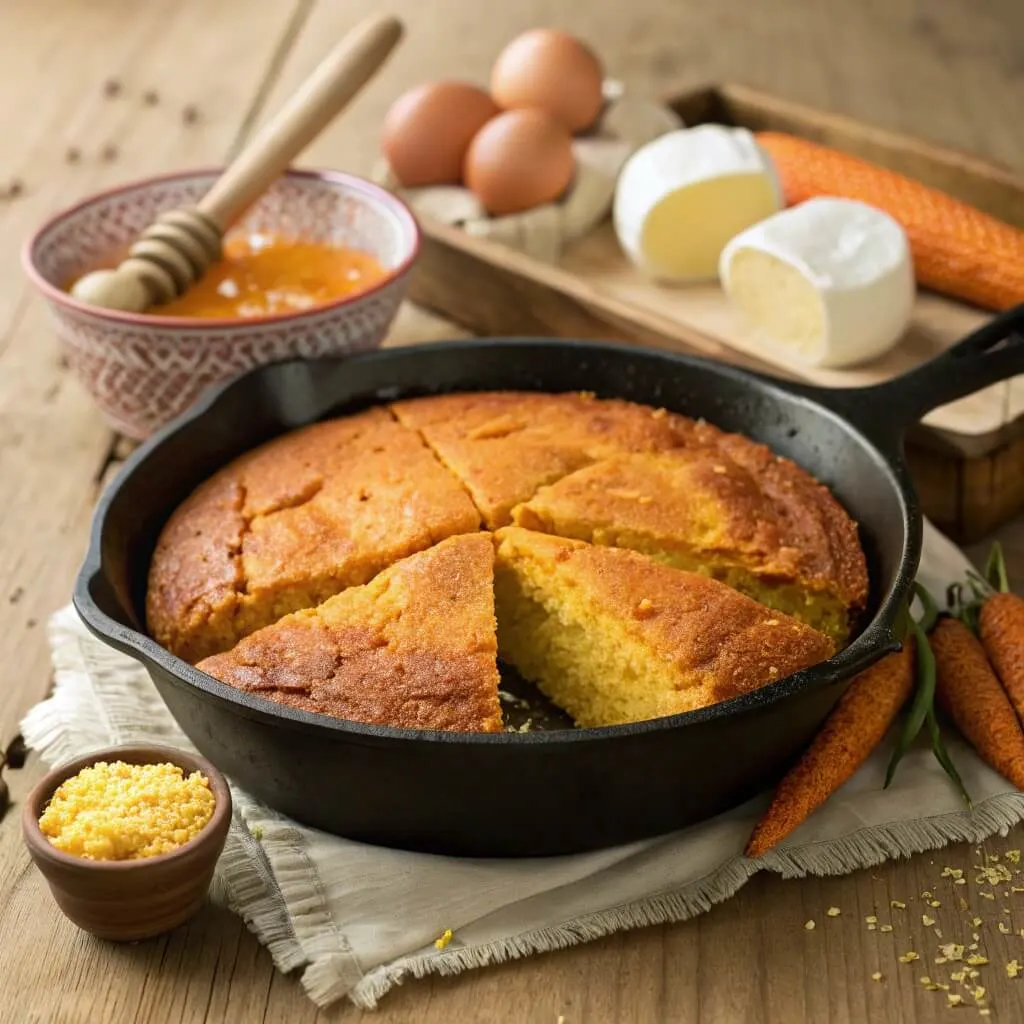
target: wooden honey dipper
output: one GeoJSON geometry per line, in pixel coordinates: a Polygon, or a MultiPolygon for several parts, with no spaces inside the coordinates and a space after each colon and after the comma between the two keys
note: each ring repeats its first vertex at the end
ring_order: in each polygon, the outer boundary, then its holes
{"type": "Polygon", "coordinates": [[[369,18],[347,34],[264,129],[235,158],[194,208],[172,210],[160,215],[129,249],[129,256],[114,269],[100,270],[82,276],[71,289],[72,296],[90,305],[130,312],[141,312],[179,297],[221,256],[222,235],[287,168],[294,158],[321,132],[373,76],[403,36],[402,24],[391,16],[369,18]]]}

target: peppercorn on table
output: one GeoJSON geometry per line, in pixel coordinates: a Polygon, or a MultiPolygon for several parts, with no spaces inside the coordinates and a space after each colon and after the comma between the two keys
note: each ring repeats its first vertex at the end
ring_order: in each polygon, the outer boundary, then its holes
{"type": "MultiPolygon", "coordinates": [[[[342,32],[380,5],[366,1],[291,0],[89,4],[58,0],[50,4],[9,3],[0,40],[0,117],[6,128],[0,166],[0,470],[0,595],[3,683],[0,687],[0,746],[49,685],[46,617],[68,600],[99,488],[127,451],[68,372],[43,309],[19,270],[18,244],[48,212],[95,191],[142,175],[221,162],[277,107],[342,32]]],[[[1024,894],[1019,862],[1024,834],[1020,829],[980,851],[962,845],[842,878],[789,881],[761,874],[729,901],[688,923],[650,927],[556,953],[442,979],[412,982],[388,997],[374,1019],[385,1021],[746,1021],[947,1020],[951,1012],[978,1016],[978,987],[990,1020],[1024,1020],[1024,894]],[[957,904],[963,892],[977,914],[967,920],[957,904]],[[964,975],[954,992],[940,986],[953,973],[964,975]]],[[[655,94],[721,79],[741,79],[774,92],[1024,168],[1024,139],[1010,129],[1024,97],[1019,48],[1024,10],[1015,0],[933,7],[906,0],[691,4],[638,0],[628,10],[608,0],[581,7],[566,0],[530,0],[497,8],[464,0],[393,0],[387,7],[407,22],[403,49],[302,162],[367,173],[375,162],[377,126],[400,90],[435,76],[484,80],[494,54],[518,30],[557,22],[593,43],[613,74],[655,94]]],[[[0,1022],[345,1021],[359,1016],[348,1006],[318,1012],[295,979],[280,975],[238,918],[213,905],[176,933],[133,947],[110,947],[86,937],[59,915],[23,847],[14,810],[0,824],[0,1022]]],[[[394,327],[390,344],[450,336],[459,329],[408,308],[394,327]]],[[[1013,578],[1024,580],[1024,523],[1003,530],[1013,578]]],[[[3,773],[17,805],[41,773],[34,756],[24,770],[3,773]]]]}

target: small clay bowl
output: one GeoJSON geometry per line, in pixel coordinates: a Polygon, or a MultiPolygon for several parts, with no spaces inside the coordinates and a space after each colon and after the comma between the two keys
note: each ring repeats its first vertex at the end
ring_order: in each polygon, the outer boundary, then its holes
{"type": "Polygon", "coordinates": [[[22,827],[25,841],[34,862],[47,880],[56,902],[67,918],[86,932],[103,939],[128,943],[168,932],[191,918],[204,903],[218,859],[223,849],[232,817],[232,802],[226,780],[212,764],[200,756],[172,748],[156,746],[122,746],[97,751],[48,773],[31,792],[23,806],[22,827]],[[39,828],[38,820],[57,787],[86,767],[101,761],[111,762],[120,760],[131,764],[174,763],[189,773],[198,770],[208,779],[216,802],[211,820],[195,838],[170,853],[127,861],[95,861],[62,852],[53,846],[39,828]]]}

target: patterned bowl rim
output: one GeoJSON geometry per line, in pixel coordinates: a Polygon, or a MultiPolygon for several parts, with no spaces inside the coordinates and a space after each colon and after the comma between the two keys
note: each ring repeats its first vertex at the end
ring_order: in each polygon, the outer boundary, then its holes
{"type": "Polygon", "coordinates": [[[361,177],[336,170],[287,170],[281,178],[318,182],[333,188],[343,187],[360,194],[362,198],[385,207],[398,217],[404,232],[404,245],[409,250],[402,262],[371,288],[303,311],[253,317],[209,318],[175,317],[124,312],[90,305],[75,298],[46,279],[36,263],[36,253],[44,237],[63,222],[89,207],[124,193],[174,181],[221,174],[222,167],[208,167],[173,172],[137,179],[96,193],[52,215],[27,239],[22,249],[22,268],[36,288],[52,303],[98,319],[139,328],[161,328],[181,332],[240,329],[252,329],[272,325],[284,325],[309,319],[359,303],[388,287],[409,272],[418,257],[421,246],[421,229],[409,206],[395,194],[361,177]]]}

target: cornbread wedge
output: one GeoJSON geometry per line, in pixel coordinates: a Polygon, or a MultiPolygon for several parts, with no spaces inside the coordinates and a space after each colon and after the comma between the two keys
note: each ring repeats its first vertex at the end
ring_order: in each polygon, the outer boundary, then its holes
{"type": "Polygon", "coordinates": [[[774,611],[705,576],[675,569],[633,552],[508,527],[496,532],[495,582],[499,654],[582,726],[614,725],[688,711],[741,695],[827,659],[835,651],[832,640],[803,623],[774,611]]]}
{"type": "Polygon", "coordinates": [[[749,442],[738,444],[721,434],[712,446],[678,449],[669,453],[621,456],[594,463],[544,488],[512,512],[515,524],[532,530],[638,551],[674,567],[701,573],[722,581],[763,604],[793,616],[842,643],[847,639],[852,621],[867,600],[868,574],[854,523],[826,489],[793,464],[749,442]]]}
{"type": "Polygon", "coordinates": [[[229,648],[239,639],[295,610],[314,606],[347,587],[365,583],[386,567],[449,536],[479,529],[479,516],[461,485],[442,467],[417,434],[400,426],[386,410],[377,408],[350,417],[324,422],[284,435],[240,457],[205,482],[174,512],[159,538],[150,567],[147,607],[148,629],[161,644],[191,663],[229,648]]]}
{"type": "Polygon", "coordinates": [[[316,608],[296,612],[244,639],[230,651],[200,661],[198,668],[227,684],[290,706],[342,719],[416,729],[495,732],[503,728],[498,688],[493,590],[494,545],[489,534],[475,533],[450,538],[430,549],[400,561],[367,584],[344,591],[316,608]]]}
{"type": "Polygon", "coordinates": [[[696,422],[666,411],[619,400],[600,400],[582,393],[550,394],[511,391],[451,394],[398,402],[390,406],[401,423],[420,432],[442,461],[463,483],[478,507],[487,526],[493,529],[511,523],[511,508],[530,498],[539,488],[601,458],[627,452],[651,452],[675,448],[686,443],[698,428],[696,422]]]}

